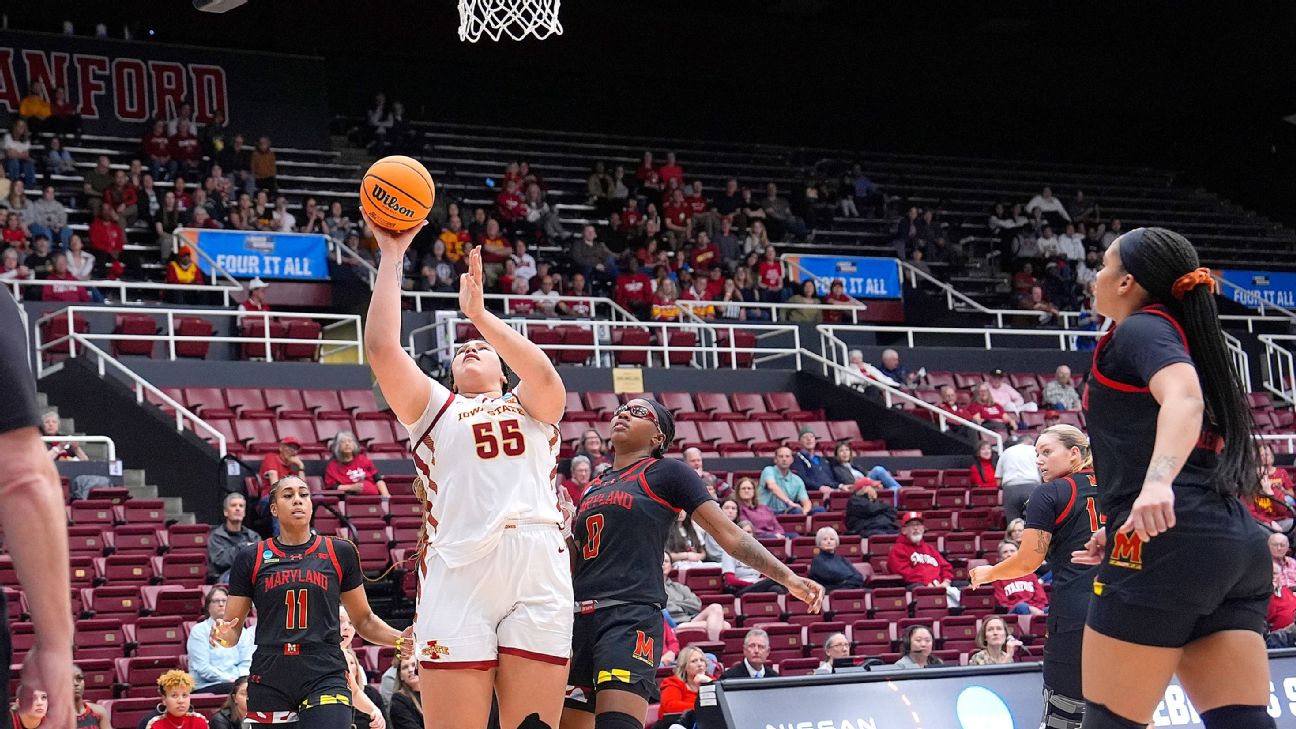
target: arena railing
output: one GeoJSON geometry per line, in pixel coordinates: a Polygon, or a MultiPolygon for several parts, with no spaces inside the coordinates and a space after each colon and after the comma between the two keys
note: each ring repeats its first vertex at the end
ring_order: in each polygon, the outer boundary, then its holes
{"type": "Polygon", "coordinates": [[[1296,322],[1296,312],[1265,300],[1254,293],[1216,274],[1214,278],[1218,287],[1219,296],[1225,296],[1222,292],[1227,290],[1239,293],[1233,297],[1224,297],[1239,303],[1257,309],[1259,315],[1254,317],[1240,316],[1220,317],[1224,319],[1254,318],[1260,320],[1296,322]],[[1267,311],[1275,312],[1275,316],[1266,316],[1267,311]]]}
{"type": "MultiPolygon", "coordinates": [[[[945,293],[947,310],[965,312],[970,311],[995,318],[996,327],[1004,328],[1006,319],[1015,318],[1028,318],[1036,315],[1033,311],[1014,309],[992,309],[960,292],[952,286],[917,268],[907,261],[898,260],[903,273],[909,280],[910,286],[916,288],[919,280],[925,281],[945,293]],[[962,304],[966,309],[959,309],[954,302],[962,304]]],[[[1055,316],[1061,321],[1063,327],[1068,329],[1076,327],[1083,313],[1078,311],[1059,311],[1055,316]]]]}
{"type": "MultiPolygon", "coordinates": [[[[1031,337],[1057,340],[1059,351],[1080,351],[1078,344],[1081,340],[1088,339],[1096,340],[1103,335],[1103,331],[1067,330],[1015,329],[940,327],[916,327],[872,325],[824,324],[816,327],[820,334],[824,352],[834,361],[843,365],[848,363],[849,345],[838,336],[837,332],[853,332],[871,334],[899,334],[905,337],[908,349],[918,346],[917,337],[925,335],[939,336],[944,335],[965,335],[982,337],[984,350],[994,349],[993,342],[995,337],[1031,337]]],[[[925,346],[949,346],[945,344],[931,343],[925,346]]]]}
{"type": "MultiPolygon", "coordinates": [[[[94,361],[98,376],[104,380],[110,371],[124,377],[135,395],[136,403],[142,406],[146,403],[146,396],[150,395],[163,405],[173,408],[176,432],[184,432],[187,423],[191,424],[191,429],[197,434],[201,431],[212,437],[217,452],[222,458],[227,452],[227,443],[223,434],[175,399],[168,395],[82,335],[73,333],[69,338],[69,349],[69,358],[86,357],[94,361]]],[[[46,367],[42,365],[38,376],[42,378],[62,369],[63,363],[59,362],[46,367]]]]}
{"type": "Polygon", "coordinates": [[[1285,443],[1287,448],[1287,453],[1296,453],[1296,433],[1274,434],[1264,434],[1256,433],[1253,438],[1263,443],[1285,443]]]}
{"type": "MultiPolygon", "coordinates": [[[[751,368],[782,360],[790,360],[791,367],[799,370],[805,350],[801,347],[799,327],[792,325],[746,325],[730,326],[691,322],[648,322],[614,323],[603,320],[563,320],[504,318],[507,324],[529,338],[531,330],[573,326],[593,330],[592,343],[545,343],[537,345],[549,352],[589,351],[596,366],[615,367],[617,352],[658,354],[662,362],[650,366],[738,369],[740,361],[751,355],[751,368]],[[611,334],[613,329],[636,329],[655,335],[656,342],[645,345],[611,344],[611,334]],[[691,333],[699,335],[695,345],[671,344],[671,333],[691,333]],[[757,346],[738,346],[733,339],[738,330],[755,334],[757,346]],[[687,365],[671,362],[671,354],[689,353],[691,359],[687,365]],[[778,345],[772,341],[778,338],[790,338],[790,345],[778,345]],[[721,334],[728,334],[728,341],[722,341],[721,334]],[[767,345],[759,346],[764,339],[767,345]]],[[[407,335],[407,351],[414,357],[426,356],[434,358],[443,366],[449,362],[457,345],[458,325],[472,325],[470,320],[450,312],[435,322],[412,330],[407,335]],[[431,348],[420,349],[416,337],[430,331],[437,341],[431,348]]]]}
{"type": "Polygon", "coordinates": [[[785,322],[788,310],[799,310],[823,312],[839,312],[848,323],[859,323],[859,317],[868,307],[864,304],[853,305],[843,304],[804,304],[786,303],[699,301],[679,299],[675,302],[677,306],[690,312],[702,323],[718,323],[732,321],[741,324],[779,323],[781,317],[785,322]],[[768,318],[761,320],[740,320],[728,318],[708,320],[697,315],[697,310],[710,307],[716,310],[718,316],[722,310],[734,308],[745,310],[760,310],[768,312],[768,318]]]}
{"type": "Polygon", "coordinates": [[[1225,331],[1223,333],[1226,346],[1233,361],[1233,365],[1247,391],[1251,392],[1253,388],[1250,366],[1250,359],[1249,355],[1238,338],[1225,331]]]}
{"type": "Polygon", "coordinates": [[[177,361],[176,343],[197,342],[259,345],[266,361],[273,362],[273,344],[299,344],[319,347],[319,361],[349,350],[354,351],[356,364],[364,364],[362,319],[357,315],[296,312],[249,312],[238,310],[204,309],[198,310],[143,307],[85,306],[72,305],[38,318],[35,326],[37,367],[43,369],[45,356],[54,347],[66,344],[73,357],[78,342],[89,340],[166,342],[169,361],[177,361]],[[74,333],[74,320],[79,315],[107,314],[126,314],[164,318],[165,325],[162,332],[154,334],[74,333]],[[234,318],[240,322],[247,319],[262,319],[264,333],[254,336],[189,336],[176,333],[176,317],[220,318],[234,318]],[[306,339],[270,336],[270,322],[276,319],[311,320],[321,324],[321,339],[306,339]],[[42,341],[42,325],[59,318],[66,318],[66,332],[48,341],[42,341]],[[346,332],[353,327],[354,337],[348,338],[346,332]],[[337,335],[330,339],[329,334],[336,331],[337,335]]]}
{"type": "MultiPolygon", "coordinates": [[[[638,318],[611,299],[603,297],[587,296],[560,296],[544,299],[546,303],[580,304],[597,314],[601,307],[608,312],[608,321],[632,323],[639,323],[638,318]]],[[[424,311],[424,300],[450,302],[454,309],[458,309],[458,292],[402,291],[402,297],[414,300],[414,310],[418,312],[424,311]]],[[[507,317],[512,302],[521,301],[538,302],[532,295],[502,294],[488,294],[483,295],[486,302],[502,302],[503,311],[507,317]]]]}
{"type": "Polygon", "coordinates": [[[1290,405],[1296,404],[1296,363],[1291,349],[1281,343],[1296,341],[1296,335],[1274,335],[1264,334],[1257,337],[1265,348],[1264,388],[1290,405]]]}
{"type": "Polygon", "coordinates": [[[75,442],[76,443],[93,443],[104,444],[106,447],[106,460],[111,463],[116,461],[116,448],[115,441],[107,436],[99,435],[58,435],[56,436],[41,436],[42,441],[48,444],[53,443],[75,442]]]}
{"type": "Polygon", "coordinates": [[[233,306],[237,303],[232,297],[232,293],[244,293],[244,288],[236,283],[232,285],[217,285],[213,283],[202,286],[197,286],[190,284],[174,284],[139,281],[103,280],[69,281],[57,280],[32,279],[28,280],[11,280],[4,283],[17,299],[23,289],[47,289],[53,286],[98,289],[102,292],[116,292],[119,301],[126,302],[130,300],[128,293],[142,291],[159,293],[159,297],[167,291],[202,292],[217,292],[221,295],[222,305],[228,307],[233,306]]]}

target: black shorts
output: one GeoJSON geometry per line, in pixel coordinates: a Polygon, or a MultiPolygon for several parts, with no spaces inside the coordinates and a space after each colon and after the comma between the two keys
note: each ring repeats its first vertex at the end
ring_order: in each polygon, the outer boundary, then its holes
{"type": "Polygon", "coordinates": [[[273,719],[289,713],[300,713],[323,706],[345,706],[350,711],[352,700],[347,677],[347,663],[340,646],[322,646],[313,650],[303,646],[300,655],[284,655],[281,649],[277,652],[258,648],[254,654],[250,670],[247,701],[249,714],[261,714],[265,717],[257,723],[278,723],[273,719]]]}
{"type": "Polygon", "coordinates": [[[573,652],[568,682],[570,686],[566,703],[569,708],[594,713],[596,694],[602,690],[621,690],[643,697],[651,704],[657,701],[660,695],[656,680],[656,671],[664,646],[664,619],[661,607],[645,604],[624,604],[599,609],[593,612],[575,615],[573,631],[573,652]]]}
{"type": "Polygon", "coordinates": [[[1115,639],[1147,646],[1178,648],[1206,635],[1225,630],[1248,630],[1263,634],[1272,582],[1272,564],[1267,545],[1268,533],[1255,522],[1237,499],[1194,488],[1175,487],[1176,527],[1144,544],[1131,535],[1117,534],[1127,515],[1107,523],[1108,542],[1104,560],[1095,574],[1094,595],[1090,602],[1087,624],[1094,630],[1115,639]]]}
{"type": "Polygon", "coordinates": [[[1065,619],[1050,615],[1046,620],[1047,630],[1047,642],[1044,649],[1043,664],[1043,679],[1046,687],[1066,697],[1079,700],[1083,699],[1081,665],[1083,631],[1085,626],[1084,621],[1065,619]]]}

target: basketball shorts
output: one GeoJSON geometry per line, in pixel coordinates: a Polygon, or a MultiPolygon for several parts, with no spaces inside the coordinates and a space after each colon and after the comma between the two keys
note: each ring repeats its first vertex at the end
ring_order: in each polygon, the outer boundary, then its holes
{"type": "Polygon", "coordinates": [[[569,708],[594,713],[596,695],[601,690],[623,690],[645,698],[651,704],[659,700],[660,694],[656,679],[656,671],[664,646],[664,620],[661,608],[655,605],[630,603],[611,606],[575,616],[572,659],[566,703],[569,708]]]}
{"type": "Polygon", "coordinates": [[[1264,634],[1273,571],[1267,545],[1268,534],[1245,510],[1239,500],[1196,488],[1174,487],[1176,526],[1144,544],[1133,534],[1118,534],[1128,515],[1109,521],[1106,554],[1095,576],[1094,595],[1090,602],[1087,624],[1098,633],[1120,640],[1147,646],[1179,648],[1199,638],[1225,630],[1247,630],[1264,634]]]}
{"type": "Polygon", "coordinates": [[[451,568],[431,550],[424,556],[425,574],[420,585],[415,623],[415,655],[423,669],[489,669],[497,666],[499,654],[512,655],[558,665],[566,665],[571,653],[573,596],[567,547],[559,529],[552,523],[523,523],[507,527],[496,548],[487,555],[462,567],[451,568]]]}
{"type": "Polygon", "coordinates": [[[1046,620],[1048,636],[1044,650],[1043,671],[1044,686],[1069,698],[1076,699],[1083,699],[1081,668],[1082,644],[1084,625],[1083,620],[1071,620],[1050,616],[1046,620]]]}
{"type": "Polygon", "coordinates": [[[298,715],[316,707],[342,705],[351,708],[351,693],[347,679],[347,663],[340,646],[302,646],[298,655],[288,655],[259,647],[254,654],[249,672],[248,693],[248,722],[255,724],[288,723],[298,721],[298,715]]]}

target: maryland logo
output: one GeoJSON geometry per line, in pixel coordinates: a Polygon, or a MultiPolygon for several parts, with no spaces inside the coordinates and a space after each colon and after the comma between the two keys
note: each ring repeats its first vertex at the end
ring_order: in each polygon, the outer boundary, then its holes
{"type": "Polygon", "coordinates": [[[427,643],[420,652],[420,658],[434,661],[450,654],[450,650],[447,646],[438,645],[437,641],[434,640],[427,643]]]}
{"type": "Polygon", "coordinates": [[[1113,544],[1109,561],[1111,565],[1138,570],[1142,570],[1142,553],[1143,543],[1136,533],[1127,533],[1117,532],[1114,536],[1113,544]]]}
{"type": "Polygon", "coordinates": [[[656,661],[654,658],[654,639],[647,636],[643,630],[636,630],[636,643],[632,657],[643,662],[652,667],[656,667],[656,661]]]}

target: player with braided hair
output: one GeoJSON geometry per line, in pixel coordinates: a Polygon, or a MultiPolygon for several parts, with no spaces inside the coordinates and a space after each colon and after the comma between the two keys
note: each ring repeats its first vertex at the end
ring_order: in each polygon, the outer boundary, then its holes
{"type": "Polygon", "coordinates": [[[1098,344],[1084,400],[1102,511],[1107,522],[1072,561],[1098,565],[1083,641],[1083,688],[1087,705],[1083,725],[1087,729],[1130,729],[1147,725],[1175,673],[1209,729],[1257,729],[1276,726],[1265,710],[1269,701],[1269,667],[1263,637],[1272,576],[1265,537],[1237,497],[1256,490],[1256,453],[1246,395],[1227,352],[1214,299],[1214,279],[1185,237],[1161,228],[1139,228],[1116,238],[1107,250],[1095,283],[1096,310],[1117,324],[1098,344]]]}

